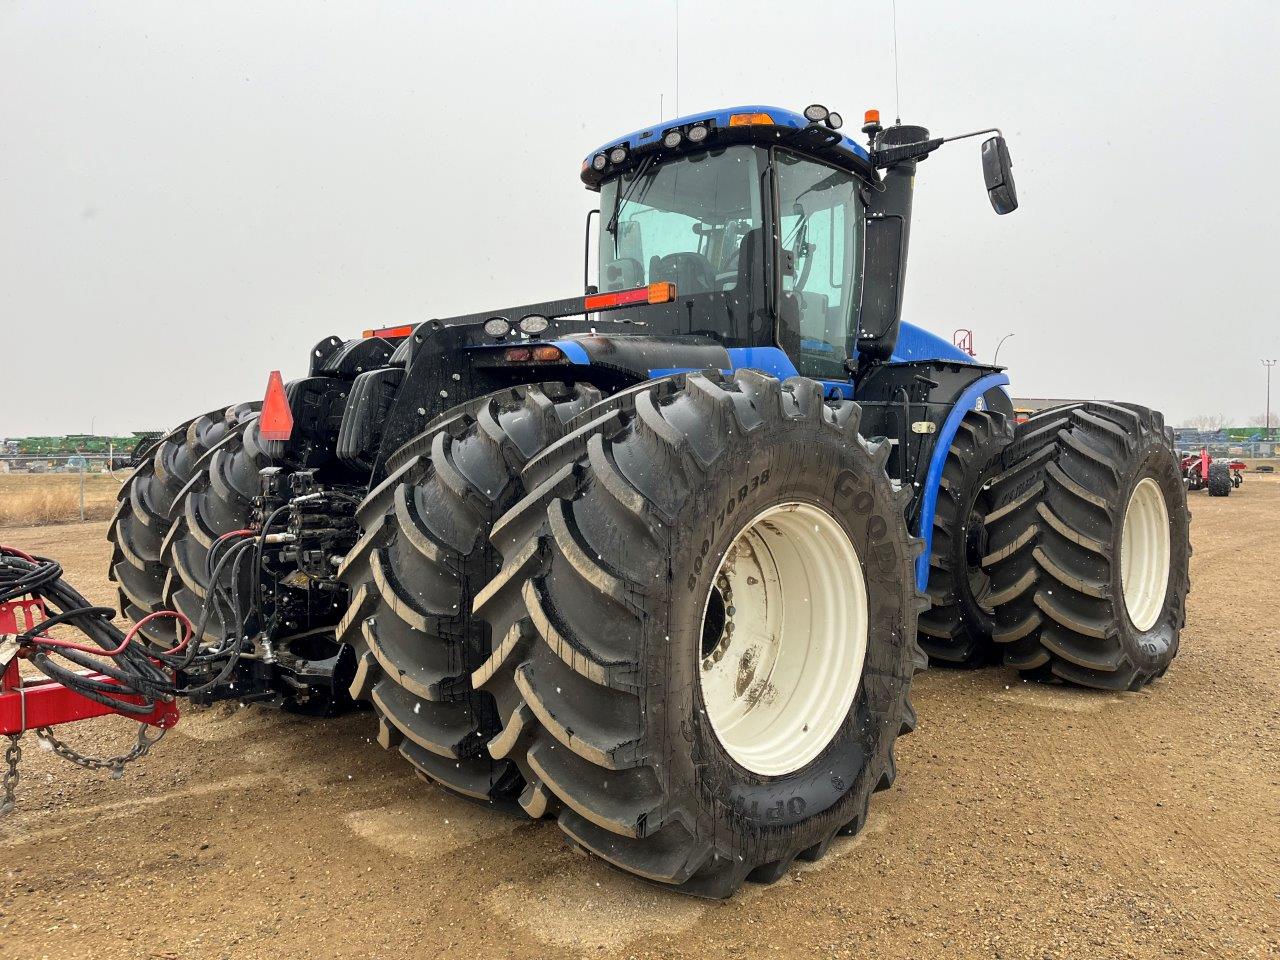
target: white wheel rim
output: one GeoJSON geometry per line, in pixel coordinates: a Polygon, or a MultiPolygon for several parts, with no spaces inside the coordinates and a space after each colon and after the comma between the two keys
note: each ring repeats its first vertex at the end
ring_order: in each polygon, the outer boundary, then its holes
{"type": "Polygon", "coordinates": [[[859,685],[866,652],[869,620],[866,584],[856,549],[839,523],[828,512],[809,504],[785,503],[763,511],[742,528],[718,566],[704,609],[704,642],[699,674],[705,712],[722,746],[739,765],[761,776],[780,776],[802,768],[820,754],[836,734],[850,710],[859,685]],[[723,613],[724,629],[716,634],[723,613]]]}
{"type": "Polygon", "coordinates": [[[1162,490],[1153,478],[1146,477],[1135,486],[1124,515],[1121,544],[1121,574],[1123,598],[1131,623],[1140,632],[1148,631],[1156,622],[1162,611],[1167,590],[1170,567],[1170,529],[1169,518],[1162,490]]]}

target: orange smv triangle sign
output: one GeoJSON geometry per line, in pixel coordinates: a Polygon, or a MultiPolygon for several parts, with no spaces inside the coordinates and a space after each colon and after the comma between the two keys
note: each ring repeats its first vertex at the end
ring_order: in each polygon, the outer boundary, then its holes
{"type": "Polygon", "coordinates": [[[267,389],[262,407],[259,424],[259,434],[262,439],[273,441],[286,441],[291,437],[294,421],[284,389],[280,372],[277,370],[270,373],[267,389]]]}

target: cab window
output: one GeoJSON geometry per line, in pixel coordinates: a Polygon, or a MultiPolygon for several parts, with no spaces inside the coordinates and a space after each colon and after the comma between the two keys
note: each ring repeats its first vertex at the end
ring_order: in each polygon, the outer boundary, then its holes
{"type": "Polygon", "coordinates": [[[649,333],[696,335],[712,338],[727,346],[754,346],[773,339],[773,323],[769,308],[763,202],[767,184],[769,151],[746,145],[733,145],[641,167],[601,185],[601,226],[599,236],[599,287],[602,292],[622,291],[657,282],[671,282],[679,294],[676,303],[643,305],[611,314],[608,322],[644,324],[649,333]]]}
{"type": "Polygon", "coordinates": [[[847,173],[778,150],[775,154],[778,189],[778,233],[781,292],[779,306],[782,344],[805,376],[847,379],[844,363],[852,352],[861,279],[860,255],[863,206],[858,179],[847,173]]]}

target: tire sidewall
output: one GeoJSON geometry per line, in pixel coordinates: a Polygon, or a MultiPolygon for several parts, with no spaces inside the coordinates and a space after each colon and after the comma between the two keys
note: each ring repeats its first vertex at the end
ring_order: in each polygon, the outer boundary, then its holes
{"type": "Polygon", "coordinates": [[[1189,563],[1189,535],[1185,490],[1176,456],[1160,436],[1145,435],[1141,446],[1128,461],[1129,467],[1119,479],[1117,518],[1112,539],[1111,591],[1116,600],[1117,614],[1115,620],[1122,648],[1142,674],[1166,666],[1176,651],[1179,630],[1182,622],[1183,589],[1180,580],[1189,563]],[[1134,626],[1124,599],[1122,572],[1122,542],[1126,510],[1137,485],[1146,478],[1154,479],[1160,489],[1169,518],[1170,560],[1164,600],[1159,616],[1150,629],[1141,632],[1134,626]]]}

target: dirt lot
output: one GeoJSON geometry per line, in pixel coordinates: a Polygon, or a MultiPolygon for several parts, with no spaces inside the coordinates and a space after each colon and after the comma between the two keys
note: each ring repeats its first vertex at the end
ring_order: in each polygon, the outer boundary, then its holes
{"type": "MultiPolygon", "coordinates": [[[[898,785],[876,799],[867,831],[772,887],[749,887],[727,904],[687,900],[612,872],[570,851],[553,825],[510,819],[420,784],[397,758],[370,743],[373,722],[366,713],[318,723],[255,708],[211,710],[192,715],[147,759],[116,781],[73,768],[27,742],[19,812],[0,824],[0,958],[405,957],[594,957],[825,956],[1034,958],[1280,956],[1280,480],[1249,479],[1240,493],[1219,501],[1194,493],[1194,590],[1181,654],[1165,678],[1142,693],[1112,695],[1030,686],[999,670],[970,673],[932,671],[916,679],[920,729],[901,743],[898,785]]],[[[3,539],[25,549],[55,555],[89,596],[107,602],[105,523],[4,530],[3,539]]],[[[102,720],[67,730],[68,738],[100,750],[122,745],[133,735],[125,722],[102,720]]]]}

